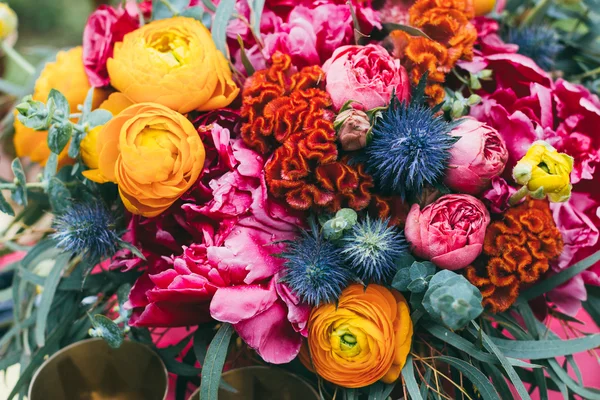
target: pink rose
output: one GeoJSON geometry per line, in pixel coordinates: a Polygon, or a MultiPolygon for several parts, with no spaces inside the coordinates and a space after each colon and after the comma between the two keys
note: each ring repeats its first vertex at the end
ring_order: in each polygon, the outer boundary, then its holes
{"type": "Polygon", "coordinates": [[[89,17],[84,30],[83,39],[83,60],[86,73],[91,86],[96,87],[101,87],[109,85],[110,81],[106,67],[106,62],[113,54],[113,49],[116,42],[122,41],[124,35],[138,28],[139,24],[138,10],[135,2],[128,1],[124,9],[120,5],[117,9],[107,5],[102,5],[95,11],[89,17]]]}
{"type": "Polygon", "coordinates": [[[457,194],[452,194],[444,196],[421,210],[418,204],[413,205],[408,215],[405,227],[405,238],[410,242],[413,253],[418,257],[429,260],[442,269],[456,270],[466,267],[478,257],[482,250],[486,229],[490,221],[489,213],[481,201],[469,195],[457,194]]]}
{"type": "Polygon", "coordinates": [[[390,102],[391,97],[394,92],[400,101],[407,101],[409,97],[410,84],[407,72],[404,67],[400,65],[400,61],[391,57],[385,49],[378,45],[370,44],[366,46],[357,46],[351,45],[338,48],[330,59],[322,66],[326,76],[326,89],[332,99],[335,108],[340,109],[348,100],[353,100],[366,110],[384,106],[390,102]]]}
{"type": "Polygon", "coordinates": [[[472,118],[468,117],[463,119],[459,126],[452,131],[451,135],[461,138],[454,145],[450,151],[451,156],[444,182],[450,189],[463,193],[477,195],[490,186],[491,179],[502,174],[508,158],[508,152],[504,141],[497,131],[489,126],[472,118]]]}

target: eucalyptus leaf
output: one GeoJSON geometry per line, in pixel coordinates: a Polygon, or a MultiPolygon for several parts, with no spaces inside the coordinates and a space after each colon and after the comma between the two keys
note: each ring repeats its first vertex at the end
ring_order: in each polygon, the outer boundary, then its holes
{"type": "Polygon", "coordinates": [[[255,72],[255,70],[253,66],[246,53],[246,51],[244,45],[243,40],[239,34],[237,36],[237,40],[240,47],[240,55],[242,63],[246,71],[246,73],[248,77],[252,76],[255,72]]]}
{"type": "Polygon", "coordinates": [[[561,368],[557,361],[553,359],[549,359],[547,362],[551,369],[570,390],[587,400],[600,400],[600,390],[593,388],[584,387],[579,384],[573,380],[563,368],[561,368]]]}
{"type": "Polygon", "coordinates": [[[105,124],[111,120],[113,116],[111,112],[107,110],[101,109],[96,109],[89,114],[85,121],[90,125],[90,129],[95,127],[100,126],[105,124]]]}
{"type": "Polygon", "coordinates": [[[210,344],[206,355],[205,362],[203,366],[200,389],[200,398],[203,400],[218,400],[218,391],[220,379],[224,363],[226,358],[229,345],[233,332],[233,326],[228,323],[223,323],[210,344]]]}
{"type": "Polygon", "coordinates": [[[395,260],[395,264],[398,270],[399,269],[408,268],[416,261],[414,257],[408,252],[404,252],[395,260]]]}
{"type": "Polygon", "coordinates": [[[53,300],[64,269],[67,267],[70,259],[70,254],[60,254],[56,259],[54,265],[46,278],[39,305],[37,310],[36,325],[34,331],[36,341],[39,347],[44,347],[46,343],[46,336],[45,338],[47,319],[53,305],[53,300]]]}
{"type": "Polygon", "coordinates": [[[227,39],[226,35],[227,27],[235,9],[235,0],[221,0],[217,7],[212,25],[212,37],[216,47],[228,60],[229,58],[229,52],[226,40],[227,39]]]}
{"type": "Polygon", "coordinates": [[[590,350],[600,346],[600,334],[594,334],[579,338],[564,340],[511,340],[492,337],[490,339],[493,344],[507,357],[515,357],[534,360],[539,359],[545,359],[569,355],[590,350]]]}
{"type": "Polygon", "coordinates": [[[10,216],[15,216],[14,210],[11,206],[6,200],[4,196],[0,190],[0,212],[4,213],[10,216]]]}
{"type": "Polygon", "coordinates": [[[407,291],[409,286],[412,281],[410,277],[410,268],[403,268],[398,270],[392,281],[391,286],[396,289],[400,291],[407,291]]]}
{"type": "Polygon", "coordinates": [[[249,3],[251,11],[250,21],[252,29],[256,38],[260,40],[260,34],[261,36],[260,29],[261,19],[265,3],[265,0],[251,0],[247,3],[249,3]]]}
{"type": "Polygon", "coordinates": [[[66,121],[65,123],[56,123],[51,126],[48,132],[48,145],[50,149],[53,153],[60,154],[70,140],[73,133],[73,126],[70,122],[66,121]]]}
{"type": "Polygon", "coordinates": [[[20,205],[26,206],[28,202],[26,183],[26,177],[24,169],[19,158],[15,158],[12,162],[11,167],[13,173],[15,177],[15,182],[16,188],[13,192],[13,199],[20,205]]]}
{"type": "Polygon", "coordinates": [[[48,96],[47,105],[52,100],[55,106],[55,114],[58,110],[60,113],[60,119],[69,119],[70,111],[70,105],[66,97],[59,91],[55,89],[51,89],[48,96]]]}
{"type": "Polygon", "coordinates": [[[112,320],[101,314],[95,314],[92,320],[92,324],[96,330],[111,348],[119,348],[122,343],[124,338],[121,330],[117,324],[112,320]]]}
{"type": "Polygon", "coordinates": [[[423,400],[422,396],[415,378],[413,362],[413,359],[411,355],[409,355],[406,360],[405,364],[402,370],[402,376],[404,380],[407,390],[411,400],[423,400]]]}
{"type": "Polygon", "coordinates": [[[201,22],[203,21],[204,11],[202,7],[200,6],[192,6],[194,7],[189,7],[183,10],[179,15],[183,17],[186,17],[195,19],[201,22]]]}
{"type": "Polygon", "coordinates": [[[57,171],[58,161],[58,155],[55,153],[50,153],[45,165],[43,175],[44,180],[48,180],[55,176],[57,171]]]}
{"type": "Polygon", "coordinates": [[[483,340],[484,345],[487,345],[492,353],[498,358],[503,367],[507,373],[510,380],[515,387],[522,400],[531,400],[531,399],[523,383],[516,372],[513,367],[507,359],[505,354],[501,351],[480,327],[473,320],[473,324],[479,331],[483,340]]]}
{"type": "Polygon", "coordinates": [[[49,180],[48,189],[48,195],[51,206],[53,210],[56,214],[61,214],[67,210],[72,204],[71,197],[71,193],[63,182],[57,178],[53,178],[49,180]]]}
{"type": "Polygon", "coordinates": [[[203,5],[209,10],[209,11],[214,12],[218,9],[217,8],[211,0],[202,0],[203,5]]]}
{"type": "Polygon", "coordinates": [[[483,400],[500,400],[500,397],[494,387],[490,382],[488,377],[472,365],[464,361],[454,357],[446,356],[439,356],[434,359],[444,362],[457,369],[468,379],[470,380],[477,389],[483,400]]]}

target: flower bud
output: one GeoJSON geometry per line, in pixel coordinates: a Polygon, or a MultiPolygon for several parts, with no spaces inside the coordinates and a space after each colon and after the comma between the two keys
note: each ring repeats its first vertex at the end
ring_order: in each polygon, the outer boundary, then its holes
{"type": "Polygon", "coordinates": [[[0,41],[5,39],[16,31],[18,23],[17,15],[8,5],[4,3],[0,3],[0,41]]]}
{"type": "Polygon", "coordinates": [[[348,109],[338,115],[334,123],[338,130],[338,138],[343,149],[347,151],[354,151],[363,148],[367,145],[367,136],[371,128],[371,124],[368,115],[363,111],[352,109],[348,109]]]}
{"type": "Polygon", "coordinates": [[[28,113],[31,108],[30,104],[26,101],[21,103],[16,106],[16,110],[22,115],[24,116],[28,116],[28,113]]]}
{"type": "Polygon", "coordinates": [[[496,4],[496,0],[474,0],[473,5],[475,9],[475,15],[478,16],[482,16],[487,14],[491,12],[495,9],[496,4]]]}

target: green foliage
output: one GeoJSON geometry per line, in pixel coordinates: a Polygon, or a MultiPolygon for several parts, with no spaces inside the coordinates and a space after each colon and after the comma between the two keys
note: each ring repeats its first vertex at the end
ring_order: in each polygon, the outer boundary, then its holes
{"type": "Polygon", "coordinates": [[[219,330],[209,345],[204,363],[200,389],[200,399],[205,400],[218,400],[218,390],[221,374],[227,353],[233,330],[233,326],[225,322],[219,330]]]}
{"type": "Polygon", "coordinates": [[[218,5],[213,19],[211,32],[213,40],[217,49],[229,60],[229,50],[227,44],[226,32],[229,21],[232,17],[235,9],[235,0],[221,0],[218,5]]]}
{"type": "Polygon", "coordinates": [[[423,299],[423,306],[430,316],[442,322],[450,328],[455,330],[463,327],[472,320],[482,314],[483,308],[481,304],[482,298],[480,291],[461,275],[459,275],[447,270],[443,270],[434,275],[429,282],[429,286],[423,299]]]}
{"type": "Polygon", "coordinates": [[[158,20],[170,18],[178,16],[193,18],[203,22],[204,11],[202,7],[200,6],[189,7],[190,0],[153,0],[152,13],[152,20],[158,20]]]}
{"type": "Polygon", "coordinates": [[[341,238],[345,232],[351,229],[358,222],[358,215],[354,210],[347,208],[338,211],[333,218],[327,220],[322,224],[323,234],[326,240],[336,240],[341,238]]]}
{"type": "Polygon", "coordinates": [[[414,261],[410,267],[399,269],[392,282],[392,287],[400,291],[409,291],[415,293],[421,293],[426,291],[430,281],[436,272],[436,268],[434,264],[430,262],[418,262],[414,261]]]}

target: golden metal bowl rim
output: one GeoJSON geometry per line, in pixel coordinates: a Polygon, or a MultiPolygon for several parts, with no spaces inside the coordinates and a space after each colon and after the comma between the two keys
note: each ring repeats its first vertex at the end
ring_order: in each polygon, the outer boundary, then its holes
{"type": "MultiPolygon", "coordinates": [[[[317,391],[307,380],[300,376],[292,373],[282,368],[276,366],[254,365],[255,366],[250,366],[232,369],[222,373],[222,377],[232,372],[241,370],[254,369],[252,370],[261,369],[274,369],[284,373],[290,375],[306,384],[310,389],[316,397],[316,399],[320,399],[319,394],[317,391]]],[[[187,400],[193,400],[194,396],[198,396],[200,389],[199,386],[188,398],[187,400]]]]}
{"type": "MultiPolygon", "coordinates": [[[[28,390],[28,399],[31,399],[32,389],[34,384],[43,368],[55,358],[74,347],[75,347],[93,342],[105,341],[103,338],[88,338],[71,344],[61,349],[45,360],[36,371],[33,375],[28,390]]],[[[169,392],[169,374],[165,364],[158,354],[149,346],[141,343],[130,340],[124,340],[124,343],[131,344],[142,347],[153,354],[159,361],[165,376],[166,385],[163,400],[166,400],[169,392]]]]}

